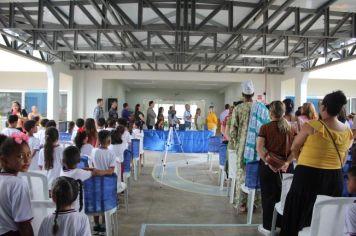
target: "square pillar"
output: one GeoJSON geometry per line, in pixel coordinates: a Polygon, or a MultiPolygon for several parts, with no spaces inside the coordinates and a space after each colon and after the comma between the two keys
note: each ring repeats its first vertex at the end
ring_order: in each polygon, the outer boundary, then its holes
{"type": "Polygon", "coordinates": [[[47,82],[48,80],[47,89],[47,118],[50,119],[57,121],[59,120],[59,114],[58,110],[59,106],[59,100],[60,96],[59,89],[60,73],[51,66],[47,66],[47,82]]]}
{"type": "Polygon", "coordinates": [[[307,102],[307,86],[309,78],[309,72],[302,72],[300,75],[295,78],[295,107],[302,106],[303,103],[307,102]]]}

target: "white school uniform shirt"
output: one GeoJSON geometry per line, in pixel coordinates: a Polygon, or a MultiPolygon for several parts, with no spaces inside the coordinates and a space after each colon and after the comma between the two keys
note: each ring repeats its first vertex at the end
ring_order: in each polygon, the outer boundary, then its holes
{"type": "Polygon", "coordinates": [[[21,131],[15,128],[5,128],[4,130],[3,128],[2,134],[3,134],[9,137],[14,133],[21,133],[21,131]]]}
{"type": "Polygon", "coordinates": [[[39,154],[39,158],[38,165],[43,167],[41,168],[46,171],[47,178],[48,182],[48,186],[50,190],[51,189],[53,181],[58,177],[60,176],[61,171],[63,168],[63,161],[62,163],[63,155],[63,148],[60,146],[56,146],[54,149],[54,154],[53,158],[54,158],[53,164],[53,168],[49,170],[45,170],[44,155],[44,148],[41,149],[39,154]]]}
{"type": "Polygon", "coordinates": [[[0,235],[4,234],[10,231],[18,231],[15,221],[16,223],[22,222],[31,221],[33,217],[31,206],[29,190],[27,183],[20,177],[12,174],[4,173],[0,173],[0,212],[0,235]]]}
{"type": "Polygon", "coordinates": [[[73,131],[71,135],[71,141],[74,142],[74,140],[77,134],[77,129],[73,130],[73,131]]]}
{"type": "Polygon", "coordinates": [[[118,163],[122,163],[124,160],[124,152],[127,148],[128,150],[128,144],[125,142],[121,143],[123,144],[113,144],[109,145],[108,149],[113,152],[116,158],[116,160],[118,163]]]}
{"type": "Polygon", "coordinates": [[[344,233],[345,236],[347,235],[348,236],[352,235],[352,236],[356,235],[356,200],[354,203],[347,208],[345,216],[345,220],[344,233]]]}
{"type": "MultiPolygon", "coordinates": [[[[80,180],[83,182],[88,179],[92,176],[92,172],[90,171],[85,170],[81,169],[73,169],[69,170],[61,170],[60,176],[63,176],[72,178],[76,180],[80,180]]],[[[79,200],[79,194],[77,198],[73,203],[72,206],[75,210],[79,212],[80,205],[79,200]]],[[[83,206],[84,208],[84,203],[83,206]]],[[[83,208],[82,211],[84,210],[83,208]]]]}
{"type": "Polygon", "coordinates": [[[110,127],[108,127],[104,130],[110,131],[110,132],[116,129],[117,128],[110,127]]]}
{"type": "Polygon", "coordinates": [[[131,138],[132,138],[130,134],[127,130],[125,130],[122,136],[122,141],[127,143],[129,145],[131,142],[131,138]]]}
{"type": "Polygon", "coordinates": [[[91,154],[94,147],[90,144],[88,143],[84,144],[81,148],[80,153],[80,155],[85,155],[90,157],[91,154]]]}
{"type": "Polygon", "coordinates": [[[108,149],[96,148],[94,148],[91,155],[92,161],[95,168],[99,170],[107,170],[110,168],[114,168],[116,165],[116,158],[114,153],[108,149]]]}
{"type": "MultiPolygon", "coordinates": [[[[64,211],[58,213],[57,223],[58,225],[58,231],[56,236],[90,236],[91,234],[89,221],[88,216],[83,213],[72,210],[64,211]]],[[[52,229],[54,224],[55,214],[53,213],[45,218],[42,222],[39,231],[38,236],[47,236],[52,235],[52,229]]]]}
{"type": "Polygon", "coordinates": [[[142,129],[142,131],[139,129],[133,129],[132,134],[133,138],[135,139],[139,139],[140,141],[140,145],[139,149],[141,155],[142,154],[144,153],[143,147],[143,143],[144,133],[142,129]]]}
{"type": "Polygon", "coordinates": [[[35,149],[36,153],[33,157],[30,165],[29,170],[39,170],[38,163],[40,147],[40,140],[37,138],[33,136],[31,136],[30,138],[29,136],[28,144],[32,153],[35,149]]]}
{"type": "Polygon", "coordinates": [[[45,134],[46,128],[42,127],[39,127],[37,133],[33,135],[36,137],[40,140],[40,145],[43,146],[45,142],[45,134]]]}

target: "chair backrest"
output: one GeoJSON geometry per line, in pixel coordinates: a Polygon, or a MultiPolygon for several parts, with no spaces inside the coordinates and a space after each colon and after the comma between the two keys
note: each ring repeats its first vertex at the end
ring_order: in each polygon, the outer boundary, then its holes
{"type": "Polygon", "coordinates": [[[88,168],[89,166],[89,157],[86,155],[82,155],[80,158],[80,163],[77,164],[77,168],[84,169],[84,168],[88,168]]]}
{"type": "MultiPolygon", "coordinates": [[[[253,162],[248,162],[246,165],[246,173],[245,182],[245,186],[251,189],[256,189],[260,188],[259,173],[258,174],[259,166],[259,161],[251,161],[253,162]]],[[[240,161],[239,159],[238,161],[240,161]]]]}
{"type": "Polygon", "coordinates": [[[131,171],[131,162],[133,158],[133,156],[132,152],[126,149],[124,152],[124,163],[123,161],[124,167],[124,174],[126,171],[126,173],[131,171]]]}
{"type": "Polygon", "coordinates": [[[131,139],[131,151],[133,155],[133,158],[139,158],[140,154],[140,139],[131,139]]]}
{"type": "Polygon", "coordinates": [[[219,164],[220,166],[224,166],[225,164],[227,153],[227,144],[220,144],[219,151],[219,164]]]}
{"type": "Polygon", "coordinates": [[[71,139],[71,134],[64,132],[59,132],[59,140],[62,141],[69,141],[70,143],[71,139]]]}
{"type": "Polygon", "coordinates": [[[286,173],[281,176],[283,176],[282,183],[281,197],[280,199],[282,212],[284,209],[284,208],[286,197],[290,189],[293,179],[293,174],[286,173]]]}
{"type": "Polygon", "coordinates": [[[319,235],[328,236],[343,235],[343,230],[345,222],[345,214],[346,208],[356,200],[356,198],[335,197],[331,197],[322,195],[318,195],[316,201],[314,205],[311,224],[310,229],[310,235],[319,235]]]}
{"type": "Polygon", "coordinates": [[[27,172],[23,172],[19,173],[19,176],[23,176],[21,177],[27,182],[29,187],[31,200],[48,200],[49,198],[48,180],[45,171],[29,171],[27,172]]]}
{"type": "Polygon", "coordinates": [[[115,173],[109,176],[94,176],[84,182],[84,195],[85,213],[88,214],[102,213],[117,207],[117,183],[118,179],[115,173]]]}
{"type": "Polygon", "coordinates": [[[210,138],[209,136],[208,145],[208,152],[218,153],[219,151],[220,145],[222,141],[222,140],[221,136],[211,136],[210,138]]]}

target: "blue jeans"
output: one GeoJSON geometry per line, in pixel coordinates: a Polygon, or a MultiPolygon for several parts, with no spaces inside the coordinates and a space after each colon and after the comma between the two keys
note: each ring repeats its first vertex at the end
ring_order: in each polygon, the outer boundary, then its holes
{"type": "Polygon", "coordinates": [[[191,129],[191,122],[189,122],[185,121],[185,129],[191,129]]]}

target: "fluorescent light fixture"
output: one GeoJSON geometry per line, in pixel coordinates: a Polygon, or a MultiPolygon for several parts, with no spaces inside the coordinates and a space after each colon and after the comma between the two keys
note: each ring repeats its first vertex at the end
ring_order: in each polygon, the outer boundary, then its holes
{"type": "Polygon", "coordinates": [[[289,56],[275,55],[262,55],[246,54],[241,54],[240,56],[244,58],[256,58],[271,59],[287,59],[288,57],[289,56]]]}
{"type": "Polygon", "coordinates": [[[226,67],[228,68],[232,68],[247,69],[265,69],[265,67],[261,66],[244,66],[234,65],[230,65],[226,67]]]}
{"type": "Polygon", "coordinates": [[[115,51],[99,50],[73,50],[73,53],[78,54],[123,54],[123,52],[121,51],[115,51]]]}
{"type": "Polygon", "coordinates": [[[111,66],[129,66],[133,65],[133,63],[117,62],[94,62],[95,65],[111,66]]]}

